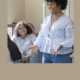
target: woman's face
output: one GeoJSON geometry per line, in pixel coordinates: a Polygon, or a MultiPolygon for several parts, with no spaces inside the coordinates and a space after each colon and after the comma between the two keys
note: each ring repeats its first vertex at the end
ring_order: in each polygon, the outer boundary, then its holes
{"type": "Polygon", "coordinates": [[[54,2],[49,2],[48,5],[48,9],[49,9],[51,14],[56,14],[57,12],[61,10],[59,5],[58,7],[57,4],[54,2]]]}
{"type": "Polygon", "coordinates": [[[26,36],[27,34],[27,30],[25,26],[23,25],[21,25],[18,27],[18,31],[21,36],[26,36]]]}

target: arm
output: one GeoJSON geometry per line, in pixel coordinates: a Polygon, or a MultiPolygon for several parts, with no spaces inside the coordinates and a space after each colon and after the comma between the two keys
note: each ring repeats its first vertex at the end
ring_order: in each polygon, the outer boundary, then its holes
{"type": "Polygon", "coordinates": [[[44,37],[43,29],[43,25],[42,23],[41,28],[39,32],[39,34],[35,42],[34,43],[35,46],[36,44],[39,50],[41,47],[42,42],[44,37]]]}
{"type": "Polygon", "coordinates": [[[34,58],[35,52],[37,56],[37,50],[40,50],[44,37],[44,31],[43,27],[44,29],[44,24],[46,24],[46,18],[41,26],[41,30],[40,28],[39,34],[36,40],[32,46],[27,49],[31,49],[30,56],[31,58],[33,56],[34,58]]]}
{"type": "Polygon", "coordinates": [[[31,49],[30,56],[31,58],[33,56],[34,58],[35,52],[37,56],[37,50],[41,49],[40,48],[44,37],[42,33],[43,33],[43,30],[41,29],[37,38],[33,45],[27,49],[31,49]]]}
{"type": "Polygon", "coordinates": [[[22,52],[22,55],[21,53],[23,59],[25,56],[22,52]]]}
{"type": "Polygon", "coordinates": [[[73,28],[74,30],[73,25],[71,20],[70,20],[67,25],[65,29],[65,41],[59,44],[62,45],[64,49],[69,48],[71,48],[72,47],[74,43],[74,40],[73,35],[74,37],[73,28]]]}
{"type": "Polygon", "coordinates": [[[39,34],[35,42],[34,41],[34,45],[37,45],[38,49],[39,50],[40,50],[44,37],[44,26],[47,22],[48,17],[47,16],[44,20],[44,21],[41,25],[41,30],[40,28],[39,34]]]}
{"type": "Polygon", "coordinates": [[[52,49],[53,52],[51,54],[53,54],[52,56],[54,56],[54,55],[57,56],[58,53],[58,50],[60,50],[61,48],[66,49],[66,48],[71,48],[73,45],[74,42],[73,42],[73,24],[72,24],[72,21],[69,21],[65,29],[65,41],[60,43],[59,46],[56,49],[52,49]],[[53,54],[54,53],[54,54],[53,54]]]}

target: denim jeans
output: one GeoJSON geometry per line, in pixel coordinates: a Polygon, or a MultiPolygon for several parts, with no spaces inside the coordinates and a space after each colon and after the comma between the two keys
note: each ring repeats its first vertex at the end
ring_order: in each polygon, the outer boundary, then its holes
{"type": "Polygon", "coordinates": [[[45,53],[43,53],[42,62],[43,63],[69,63],[70,56],[69,52],[68,54],[59,55],[59,53],[56,58],[54,54],[53,58],[52,55],[45,53]]]}

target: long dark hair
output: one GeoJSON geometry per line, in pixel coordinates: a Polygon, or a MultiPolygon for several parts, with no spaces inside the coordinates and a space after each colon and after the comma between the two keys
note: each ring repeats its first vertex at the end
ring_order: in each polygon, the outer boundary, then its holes
{"type": "Polygon", "coordinates": [[[8,34],[7,33],[8,41],[8,48],[10,52],[10,56],[12,61],[14,61],[18,60],[22,58],[21,54],[17,46],[10,38],[8,34]]]}

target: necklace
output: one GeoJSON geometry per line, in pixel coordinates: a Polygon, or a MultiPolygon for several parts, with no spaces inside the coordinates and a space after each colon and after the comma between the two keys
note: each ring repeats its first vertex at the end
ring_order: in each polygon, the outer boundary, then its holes
{"type": "Polygon", "coordinates": [[[57,20],[62,14],[62,13],[56,18],[55,19],[52,15],[52,19],[53,19],[57,20]]]}

